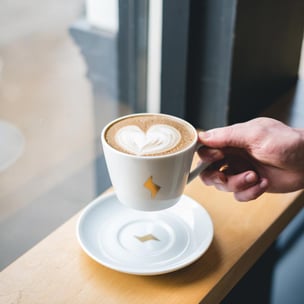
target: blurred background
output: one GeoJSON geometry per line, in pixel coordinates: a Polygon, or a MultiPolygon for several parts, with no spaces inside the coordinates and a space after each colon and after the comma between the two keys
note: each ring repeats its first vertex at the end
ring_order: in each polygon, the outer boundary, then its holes
{"type": "MultiPolygon", "coordinates": [[[[304,127],[304,115],[303,54],[304,3],[300,1],[241,1],[208,0],[204,1],[134,0],[68,0],[64,1],[18,0],[0,0],[0,243],[0,269],[4,268],[76,213],[110,186],[99,139],[101,128],[116,117],[135,112],[164,112],[185,118],[197,127],[206,129],[246,120],[261,115],[271,116],[296,127],[304,127]]],[[[253,269],[225,299],[222,303],[240,303],[246,299],[246,303],[303,303],[304,293],[302,286],[304,271],[302,260],[304,249],[304,215],[302,211],[253,269]]]]}

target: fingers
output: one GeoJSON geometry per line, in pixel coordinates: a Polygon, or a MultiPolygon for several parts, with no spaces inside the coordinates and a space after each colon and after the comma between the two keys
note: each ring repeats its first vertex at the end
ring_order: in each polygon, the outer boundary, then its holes
{"type": "Polygon", "coordinates": [[[244,202],[256,199],[266,191],[268,186],[268,181],[265,179],[261,179],[258,183],[254,185],[243,191],[237,192],[234,193],[234,195],[235,199],[241,202],[244,202]]]}
{"type": "Polygon", "coordinates": [[[233,125],[221,128],[217,128],[203,132],[199,132],[199,140],[205,145],[209,147],[217,148],[221,148],[229,146],[234,147],[242,148],[246,147],[247,143],[248,130],[246,129],[246,125],[244,122],[242,127],[239,127],[239,125],[233,125]]]}
{"type": "Polygon", "coordinates": [[[245,190],[254,185],[258,183],[259,178],[254,171],[243,172],[236,175],[232,175],[228,176],[221,172],[215,171],[206,171],[201,174],[201,178],[206,185],[213,185],[220,188],[220,190],[223,190],[231,192],[239,192],[245,190]]]}
{"type": "Polygon", "coordinates": [[[258,171],[253,158],[251,158],[245,150],[234,148],[212,148],[204,146],[198,151],[201,161],[211,163],[201,174],[200,177],[206,185],[214,186],[217,189],[222,191],[233,192],[235,197],[239,201],[245,201],[254,200],[266,191],[268,186],[267,180],[259,177],[258,171]]]}
{"type": "Polygon", "coordinates": [[[203,162],[212,163],[216,162],[224,158],[224,152],[218,149],[214,149],[205,147],[203,147],[199,149],[198,152],[200,158],[203,162]]]}
{"type": "Polygon", "coordinates": [[[248,171],[244,172],[234,175],[225,175],[224,173],[216,171],[209,171],[207,170],[201,174],[201,178],[206,185],[211,185],[218,189],[222,191],[233,192],[235,197],[239,201],[247,201],[255,199],[265,192],[267,188],[268,184],[267,180],[259,177],[256,172],[252,171],[248,171]]]}

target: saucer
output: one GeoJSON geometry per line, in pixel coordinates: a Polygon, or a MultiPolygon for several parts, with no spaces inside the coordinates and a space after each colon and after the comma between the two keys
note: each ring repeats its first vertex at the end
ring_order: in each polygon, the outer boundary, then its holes
{"type": "Polygon", "coordinates": [[[192,263],[204,254],[212,242],[213,236],[213,226],[210,216],[202,206],[188,196],[183,195],[180,201],[172,207],[161,211],[153,212],[144,212],[131,209],[120,203],[114,192],[97,198],[84,209],[80,216],[77,226],[77,237],[82,248],[89,256],[102,265],[120,272],[139,275],[156,275],[171,272],[182,268],[192,263]]]}

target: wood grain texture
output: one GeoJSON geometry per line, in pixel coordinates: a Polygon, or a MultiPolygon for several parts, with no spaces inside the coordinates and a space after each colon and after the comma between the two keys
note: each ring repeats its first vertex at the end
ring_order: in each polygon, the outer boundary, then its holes
{"type": "Polygon", "coordinates": [[[81,249],[76,238],[76,225],[79,214],[76,215],[28,252],[2,271],[0,278],[0,303],[24,303],[28,304],[43,303],[108,303],[176,303],[219,303],[275,239],[279,233],[303,206],[304,196],[302,192],[283,194],[266,194],[255,201],[244,203],[236,202],[231,194],[218,191],[211,187],[205,187],[198,178],[187,186],[185,193],[202,204],[210,214],[214,224],[215,233],[213,242],[207,252],[197,261],[184,269],[168,274],[153,276],[139,276],[124,274],[108,269],[89,258],[81,249]]]}

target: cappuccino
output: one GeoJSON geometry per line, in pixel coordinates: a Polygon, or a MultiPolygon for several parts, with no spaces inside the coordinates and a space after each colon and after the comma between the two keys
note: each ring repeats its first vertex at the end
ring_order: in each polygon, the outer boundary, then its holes
{"type": "Polygon", "coordinates": [[[136,115],[132,116],[129,116],[116,121],[108,127],[105,133],[105,139],[109,145],[118,151],[133,155],[142,156],[156,156],[173,154],[184,149],[193,143],[196,137],[195,130],[189,125],[181,120],[170,116],[159,114],[144,114],[136,115]]]}

